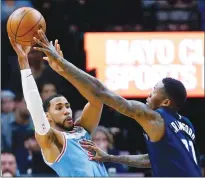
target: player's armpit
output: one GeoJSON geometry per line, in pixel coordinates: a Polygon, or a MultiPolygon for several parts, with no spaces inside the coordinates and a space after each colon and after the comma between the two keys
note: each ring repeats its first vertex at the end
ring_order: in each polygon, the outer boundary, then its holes
{"type": "Polygon", "coordinates": [[[79,125],[85,129],[90,133],[98,126],[101,116],[103,107],[103,104],[99,105],[99,103],[96,107],[96,105],[93,105],[89,103],[87,103],[84,108],[81,116],[78,121],[78,125],[79,125]]]}
{"type": "Polygon", "coordinates": [[[64,147],[65,147],[66,143],[64,135],[60,132],[56,130],[51,128],[47,134],[45,135],[39,135],[36,131],[35,133],[35,137],[43,152],[43,154],[46,160],[47,161],[51,163],[55,162],[56,160],[62,152],[64,147]]]}
{"type": "Polygon", "coordinates": [[[41,135],[36,132],[35,131],[35,136],[37,141],[42,149],[47,148],[45,147],[49,147],[52,145],[50,144],[54,144],[59,147],[62,147],[63,143],[64,145],[64,141],[63,134],[62,133],[58,131],[53,129],[54,128],[50,128],[50,129],[47,133],[46,135],[41,135]]]}
{"type": "Polygon", "coordinates": [[[145,132],[150,136],[151,141],[158,141],[163,137],[165,129],[164,125],[164,121],[160,114],[148,108],[148,106],[141,102],[131,100],[127,100],[124,98],[107,89],[102,90],[97,97],[99,97],[103,103],[111,107],[116,110],[122,114],[132,118],[136,120],[143,128],[145,132]]]}

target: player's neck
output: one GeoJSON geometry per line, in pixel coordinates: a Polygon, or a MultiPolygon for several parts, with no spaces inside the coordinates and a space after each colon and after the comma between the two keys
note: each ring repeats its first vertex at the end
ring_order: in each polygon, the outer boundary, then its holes
{"type": "Polygon", "coordinates": [[[57,126],[53,127],[55,129],[61,132],[66,132],[66,130],[56,125],[57,126]]]}

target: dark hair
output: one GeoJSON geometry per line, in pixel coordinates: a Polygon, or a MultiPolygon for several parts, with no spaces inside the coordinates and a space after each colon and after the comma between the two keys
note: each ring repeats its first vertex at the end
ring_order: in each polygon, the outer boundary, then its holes
{"type": "Polygon", "coordinates": [[[172,78],[166,77],[168,78],[164,78],[162,81],[164,85],[165,91],[169,98],[172,100],[173,104],[173,109],[178,110],[183,106],[186,100],[187,96],[186,88],[185,87],[182,82],[173,78],[172,78]]]}
{"type": "Polygon", "coordinates": [[[56,94],[54,95],[53,95],[48,98],[43,102],[43,106],[44,112],[47,112],[50,106],[50,101],[55,98],[64,96],[60,94],[56,94]]]}
{"type": "Polygon", "coordinates": [[[5,149],[1,150],[1,155],[4,154],[9,154],[14,155],[11,150],[12,149],[5,149]]]}

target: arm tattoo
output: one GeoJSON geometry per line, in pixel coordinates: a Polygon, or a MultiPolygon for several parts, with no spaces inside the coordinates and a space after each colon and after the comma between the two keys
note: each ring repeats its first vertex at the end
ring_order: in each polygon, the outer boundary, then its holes
{"type": "Polygon", "coordinates": [[[111,91],[108,90],[100,81],[81,70],[79,69],[69,62],[62,58],[56,58],[55,61],[64,71],[66,79],[79,90],[82,95],[83,92],[86,98],[88,94],[93,97],[94,97],[99,100],[103,103],[113,108],[119,112],[129,117],[136,118],[148,118],[152,119],[153,117],[153,113],[148,109],[146,105],[140,102],[127,100],[111,91]]]}
{"type": "Polygon", "coordinates": [[[74,65],[67,61],[63,58],[59,57],[60,58],[55,58],[54,60],[64,71],[64,75],[63,75],[72,85],[76,87],[81,94],[90,102],[93,101],[92,105],[93,104],[96,105],[96,101],[98,101],[111,107],[122,114],[132,118],[136,120],[143,128],[148,134],[148,135],[153,137],[157,136],[157,137],[161,136],[163,132],[162,128],[164,123],[162,119],[159,119],[159,115],[150,109],[143,103],[137,101],[133,101],[127,100],[124,98],[107,89],[100,81],[74,66],[74,65]]]}
{"type": "Polygon", "coordinates": [[[90,101],[90,97],[97,99],[100,101],[96,96],[102,89],[103,91],[104,86],[95,78],[83,71],[64,59],[65,58],[55,58],[54,61],[55,62],[65,71],[63,73],[62,71],[62,76],[68,80],[74,87],[76,87],[79,92],[89,101],[90,101]]]}
{"type": "Polygon", "coordinates": [[[132,167],[143,168],[151,168],[151,165],[148,154],[144,154],[146,155],[123,155],[117,156],[109,155],[103,158],[102,159],[103,162],[113,162],[123,164],[125,164],[132,167]]]}

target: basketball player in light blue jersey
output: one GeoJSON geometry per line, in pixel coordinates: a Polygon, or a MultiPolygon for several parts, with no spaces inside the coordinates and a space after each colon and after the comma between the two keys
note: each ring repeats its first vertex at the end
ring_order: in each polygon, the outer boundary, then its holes
{"type": "MultiPolygon", "coordinates": [[[[56,95],[49,98],[43,104],[40,96],[28,62],[28,54],[30,50],[30,47],[24,47],[14,42],[14,40],[10,39],[13,48],[16,52],[18,56],[18,61],[20,65],[23,91],[24,97],[35,127],[35,133],[36,139],[41,148],[44,160],[52,169],[54,169],[59,176],[74,177],[79,176],[108,176],[105,168],[103,164],[95,161],[91,161],[87,155],[87,150],[83,149],[79,143],[80,140],[84,139],[91,140],[90,133],[95,129],[99,122],[103,106],[101,102],[90,95],[87,95],[82,89],[78,88],[81,93],[89,102],[84,108],[81,117],[77,121],[79,126],[75,127],[72,117],[72,112],[70,105],[65,97],[61,95],[56,95]]],[[[57,69],[58,73],[66,78],[63,70],[57,69]]]]}

